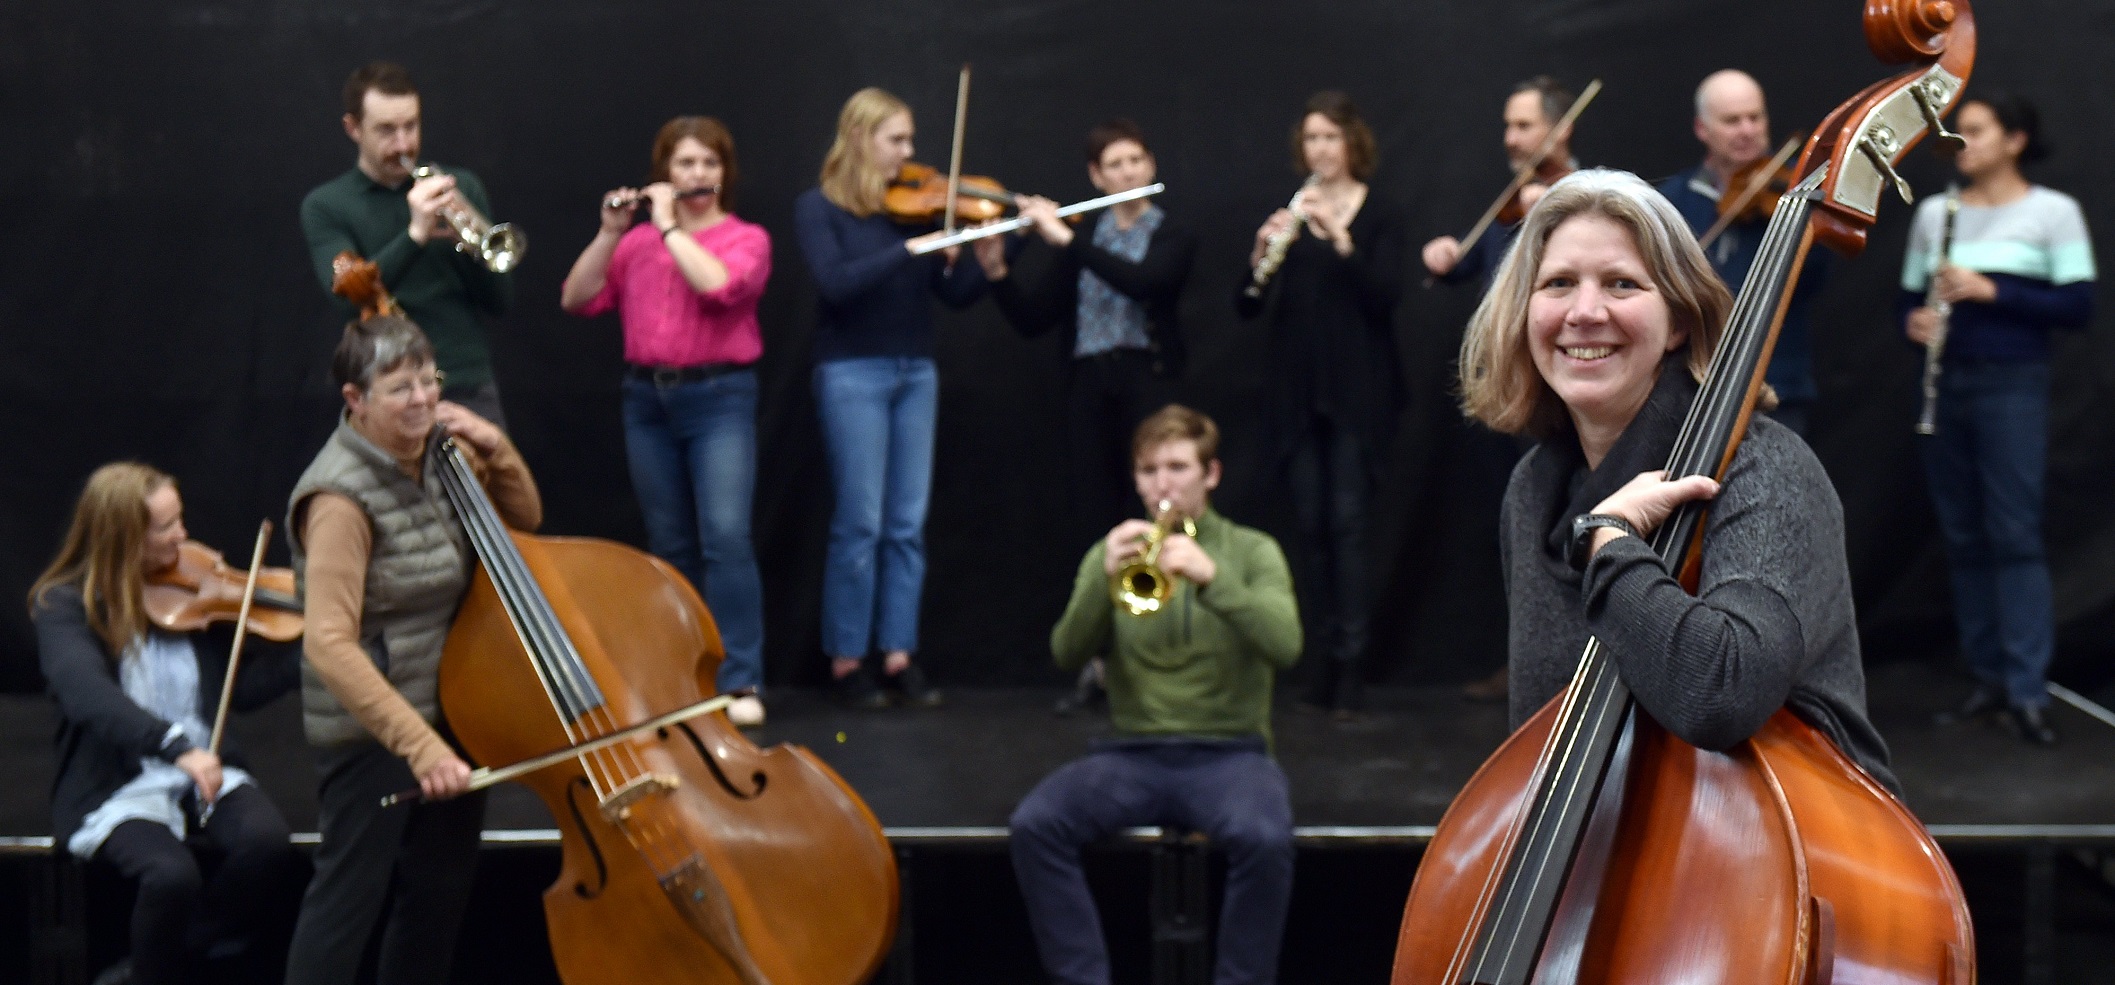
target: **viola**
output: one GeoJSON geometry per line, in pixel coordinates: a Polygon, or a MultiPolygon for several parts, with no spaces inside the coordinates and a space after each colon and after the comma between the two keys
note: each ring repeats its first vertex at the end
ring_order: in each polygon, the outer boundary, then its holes
{"type": "MultiPolygon", "coordinates": [[[[929,225],[939,221],[946,215],[948,204],[948,179],[945,173],[925,164],[906,162],[890,182],[884,196],[883,209],[893,220],[906,225],[929,225]]],[[[955,216],[962,224],[974,224],[997,218],[1016,205],[1015,196],[996,180],[986,176],[962,175],[959,180],[955,202],[955,216]]]]}
{"type": "MultiPolygon", "coordinates": [[[[1957,878],[1924,826],[1818,730],[1782,708],[1754,736],[1721,753],[1702,750],[1676,739],[1638,708],[1599,639],[1588,641],[1571,684],[1500,746],[1450,805],[1421,861],[1405,908],[1392,979],[1394,985],[1529,985],[1546,982],[1819,984],[1840,981],[1965,985],[1975,980],[1973,929],[1957,878]]],[[[1852,256],[1862,249],[1886,188],[1908,193],[1893,165],[1929,132],[1947,136],[1939,120],[1959,98],[1973,65],[1976,35],[1968,0],[1866,0],[1864,24],[1869,45],[1883,61],[1918,63],[1911,71],[1868,87],[1830,114],[1806,146],[1795,185],[1782,195],[1667,466],[1668,476],[1725,475],[1759,396],[1784,309],[1815,241],[1852,256]]],[[[1699,581],[1705,503],[1679,507],[1651,540],[1654,548],[1692,593],[1699,581]]]]}
{"type": "MultiPolygon", "coordinates": [[[[248,572],[228,565],[223,554],[195,540],[182,543],[177,564],[168,570],[148,576],[143,588],[144,604],[151,622],[169,632],[193,632],[219,622],[233,623],[238,617],[248,572]]],[[[304,631],[303,612],[292,569],[264,567],[258,571],[257,588],[245,630],[275,642],[288,642],[300,638],[304,631]]]]}

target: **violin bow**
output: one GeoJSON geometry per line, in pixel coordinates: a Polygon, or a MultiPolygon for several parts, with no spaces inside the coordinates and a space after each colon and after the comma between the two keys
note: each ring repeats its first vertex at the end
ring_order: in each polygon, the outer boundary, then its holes
{"type": "Polygon", "coordinates": [[[1742,189],[1731,207],[1722,211],[1715,223],[1698,239],[1699,249],[1706,247],[1722,234],[1742,211],[1746,209],[1805,142],[1805,136],[1795,134],[1786,141],[1771,159],[1766,168],[1758,174],[1742,189]]]}
{"type": "MultiPolygon", "coordinates": [[[[641,733],[654,730],[724,709],[739,697],[753,693],[753,689],[744,689],[704,700],[594,739],[535,756],[508,766],[494,768],[482,767],[472,770],[469,784],[465,792],[474,792],[569,760],[578,758],[627,740],[641,733]]],[[[379,805],[385,808],[423,801],[423,789],[412,788],[381,798],[379,805]]]]}
{"type": "Polygon", "coordinates": [[[1598,78],[1591,81],[1547,135],[1534,154],[1516,172],[1506,188],[1490,205],[1460,244],[1459,251],[1465,255],[1488,229],[1505,206],[1533,177],[1560,140],[1568,135],[1569,129],[1602,88],[1602,82],[1598,78]]]}
{"type": "MultiPolygon", "coordinates": [[[[273,525],[268,517],[261,522],[239,607],[234,639],[229,656],[207,751],[217,757],[221,747],[247,632],[247,621],[253,603],[265,551],[273,525]]],[[[213,804],[203,804],[200,808],[199,823],[204,824],[211,816],[213,804]]]]}
{"type": "Polygon", "coordinates": [[[952,233],[955,227],[957,197],[960,190],[961,167],[964,144],[967,102],[970,84],[971,67],[969,63],[964,63],[960,71],[954,123],[943,231],[952,233]]]}

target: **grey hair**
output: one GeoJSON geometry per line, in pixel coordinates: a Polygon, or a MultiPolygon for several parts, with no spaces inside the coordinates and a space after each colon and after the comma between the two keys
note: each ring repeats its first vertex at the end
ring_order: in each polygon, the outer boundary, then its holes
{"type": "Polygon", "coordinates": [[[341,385],[351,384],[364,393],[370,389],[376,376],[390,372],[408,363],[422,364],[434,361],[435,352],[425,333],[409,318],[393,315],[378,315],[362,321],[349,322],[333,355],[332,370],[334,381],[341,385]]]}
{"type": "Polygon", "coordinates": [[[1706,259],[1684,219],[1661,193],[1632,173],[1607,169],[1578,170],[1553,185],[1529,212],[1492,285],[1468,324],[1458,360],[1463,413],[1502,433],[1546,437],[1562,423],[1565,409],[1535,367],[1528,339],[1529,306],[1548,240],[1563,222],[1582,215],[1604,218],[1628,230],[1654,285],[1668,306],[1671,324],[1687,332],[1687,362],[1692,373],[1701,380],[1732,307],[1732,295],[1706,259]]]}

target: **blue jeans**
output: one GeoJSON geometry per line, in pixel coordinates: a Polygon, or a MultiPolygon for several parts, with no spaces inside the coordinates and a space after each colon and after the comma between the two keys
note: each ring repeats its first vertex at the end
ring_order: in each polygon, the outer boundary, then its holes
{"type": "Polygon", "coordinates": [[[668,386],[628,376],[623,384],[623,413],[630,473],[646,525],[650,549],[688,578],[708,604],[726,652],[715,681],[722,692],[762,685],[763,614],[761,582],[750,534],[756,455],[757,374],[751,369],[668,386]]]}
{"type": "Polygon", "coordinates": [[[912,652],[917,648],[919,610],[925,566],[923,528],[929,500],[938,394],[937,369],[931,359],[882,357],[827,361],[814,368],[813,381],[829,455],[835,498],[823,587],[823,649],[834,658],[860,658],[872,650],[912,652]]]}
{"type": "Polygon", "coordinates": [[[1249,741],[1119,740],[1098,744],[1093,752],[1054,771],[1026,796],[1010,818],[1010,852],[1046,973],[1056,985],[1110,985],[1105,935],[1081,865],[1080,849],[1131,826],[1162,825],[1203,832],[1227,855],[1228,867],[1216,941],[1214,985],[1267,985],[1275,981],[1292,884],[1294,852],[1288,782],[1259,739],[1249,741]]]}
{"type": "Polygon", "coordinates": [[[2045,361],[1948,363],[1941,379],[1935,434],[1920,441],[1933,501],[1948,552],[1958,631],[1969,668],[1986,686],[2001,689],[2013,705],[2039,708],[2047,703],[2046,672],[2053,654],[2053,593],[2042,530],[2050,369],[2045,361]]]}

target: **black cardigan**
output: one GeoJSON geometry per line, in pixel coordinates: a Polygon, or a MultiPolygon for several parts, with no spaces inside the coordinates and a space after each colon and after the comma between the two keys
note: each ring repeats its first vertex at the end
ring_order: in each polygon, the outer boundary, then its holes
{"type": "Polygon", "coordinates": [[[1093,271],[1117,291],[1145,306],[1153,372],[1164,379],[1180,377],[1187,359],[1178,316],[1180,293],[1190,273],[1197,245],[1194,233],[1166,212],[1150,238],[1145,255],[1135,263],[1092,244],[1091,229],[1081,228],[1066,248],[1057,252],[1049,269],[1036,284],[1024,286],[1015,275],[992,284],[994,299],[1010,324],[1025,337],[1038,337],[1061,324],[1064,328],[1064,351],[1069,360],[1077,344],[1078,275],[1082,268],[1093,271]]]}
{"type": "MultiPolygon", "coordinates": [[[[124,693],[117,677],[114,657],[88,624],[81,591],[72,585],[52,588],[31,614],[37,635],[41,669],[60,714],[56,738],[58,761],[51,795],[55,840],[62,846],[79,829],[86,815],[105,803],[115,791],[140,773],[140,759],[153,755],[172,763],[194,745],[181,737],[164,743],[171,723],[143,709],[124,693]]],[[[299,648],[254,638],[246,643],[233,703],[237,710],[255,709],[292,689],[299,680],[299,648]]],[[[200,715],[209,722],[216,711],[232,637],[230,628],[191,633],[199,665],[200,715]]],[[[230,758],[224,739],[223,759],[230,758]]]]}
{"type": "Polygon", "coordinates": [[[1365,440],[1375,469],[1384,461],[1404,394],[1393,317],[1402,295],[1407,231],[1397,204],[1377,187],[1369,186],[1367,197],[1348,228],[1354,247],[1350,257],[1339,256],[1333,246],[1305,232],[1289,246],[1282,265],[1262,298],[1247,297],[1248,276],[1242,277],[1234,302],[1242,318],[1255,318],[1275,298],[1270,335],[1270,368],[1274,393],[1275,447],[1279,455],[1290,455],[1310,415],[1321,414],[1365,440]]]}

